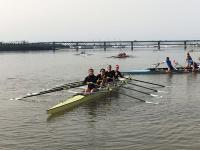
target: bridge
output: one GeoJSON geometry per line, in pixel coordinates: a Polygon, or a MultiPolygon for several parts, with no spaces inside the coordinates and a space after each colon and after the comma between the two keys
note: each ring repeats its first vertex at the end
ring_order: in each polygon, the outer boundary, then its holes
{"type": "Polygon", "coordinates": [[[184,49],[187,49],[188,46],[200,46],[200,40],[178,40],[176,41],[80,41],[62,42],[51,42],[53,51],[54,50],[56,50],[57,46],[62,45],[72,49],[77,49],[75,50],[84,49],[91,49],[102,48],[106,51],[107,48],[129,48],[132,50],[134,50],[134,48],[156,48],[160,50],[162,47],[175,46],[183,46],[184,49]]]}
{"type": "Polygon", "coordinates": [[[200,47],[200,40],[177,40],[171,41],[167,40],[151,41],[139,41],[133,40],[135,41],[71,41],[43,42],[39,42],[31,43],[23,41],[24,42],[18,42],[6,43],[0,42],[0,50],[41,50],[49,50],[68,49],[73,49],[77,50],[82,49],[104,49],[105,51],[110,48],[129,48],[134,51],[134,48],[155,48],[159,50],[162,48],[166,48],[172,46],[182,46],[185,50],[189,46],[193,46],[200,47]]]}

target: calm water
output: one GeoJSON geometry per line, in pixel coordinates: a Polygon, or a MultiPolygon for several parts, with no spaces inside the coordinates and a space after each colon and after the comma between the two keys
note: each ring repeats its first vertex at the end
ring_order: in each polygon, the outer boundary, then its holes
{"type": "MultiPolygon", "coordinates": [[[[86,104],[80,106],[66,113],[55,117],[49,118],[45,110],[57,103],[70,97],[72,94],[65,91],[58,92],[26,99],[22,101],[11,101],[10,98],[22,96],[30,92],[34,92],[72,81],[80,80],[86,75],[88,67],[93,67],[97,73],[99,69],[109,64],[119,64],[122,69],[145,68],[150,67],[152,63],[160,62],[168,55],[180,63],[184,63],[185,55],[186,51],[170,49],[168,50],[159,51],[145,50],[127,51],[127,53],[134,56],[134,58],[121,59],[107,58],[117,53],[116,51],[98,52],[88,51],[94,55],[86,57],[73,55],[76,53],[63,51],[56,52],[4,53],[0,53],[0,119],[0,149],[17,149],[21,150],[34,149],[46,149],[50,150],[63,149],[81,149],[85,150],[104,149],[135,149],[139,150],[150,149],[164,150],[175,149],[200,149],[200,89],[200,74],[170,75],[143,75],[135,76],[135,78],[167,85],[167,88],[159,88],[155,86],[147,85],[149,87],[168,92],[169,93],[157,93],[164,98],[155,98],[128,90],[122,88],[121,92],[149,101],[159,103],[157,104],[149,104],[138,101],[122,95],[117,95],[86,104]]],[[[191,52],[194,59],[200,56],[200,52],[191,52]]],[[[147,89],[142,91],[150,92],[147,89]]]]}

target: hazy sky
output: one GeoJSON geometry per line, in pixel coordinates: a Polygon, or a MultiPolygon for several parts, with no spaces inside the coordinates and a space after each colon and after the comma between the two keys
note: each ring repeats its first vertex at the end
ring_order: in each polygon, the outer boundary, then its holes
{"type": "Polygon", "coordinates": [[[0,41],[19,41],[23,40],[32,41],[65,41],[88,40],[171,40],[178,39],[176,40],[191,39],[200,39],[200,0],[0,0],[0,41]]]}

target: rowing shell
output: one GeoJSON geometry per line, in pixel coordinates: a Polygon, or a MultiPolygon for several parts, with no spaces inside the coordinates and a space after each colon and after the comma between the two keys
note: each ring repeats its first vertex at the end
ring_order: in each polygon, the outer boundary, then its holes
{"type": "MultiPolygon", "coordinates": [[[[140,75],[145,74],[185,74],[193,72],[192,69],[190,68],[186,70],[182,67],[177,67],[176,69],[178,70],[174,70],[170,72],[167,72],[168,68],[156,68],[140,69],[136,70],[138,69],[135,69],[126,71],[122,71],[123,74],[142,74],[140,75]]],[[[200,70],[196,70],[195,72],[194,70],[194,73],[200,73],[200,70]]]]}
{"type": "Polygon", "coordinates": [[[100,98],[109,94],[112,92],[116,91],[120,86],[122,86],[127,83],[130,79],[131,78],[124,79],[126,78],[121,78],[116,84],[110,85],[110,87],[103,88],[96,92],[89,94],[83,95],[85,94],[79,94],[72,97],[52,107],[47,110],[47,113],[52,115],[61,112],[66,111],[87,101],[94,100],[100,98]]]}

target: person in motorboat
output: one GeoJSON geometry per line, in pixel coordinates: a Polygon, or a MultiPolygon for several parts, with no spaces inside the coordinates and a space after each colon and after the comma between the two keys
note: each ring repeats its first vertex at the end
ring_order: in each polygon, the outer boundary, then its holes
{"type": "Polygon", "coordinates": [[[86,54],[85,51],[81,51],[80,55],[81,54],[86,54]]]}
{"type": "Polygon", "coordinates": [[[116,71],[112,70],[112,66],[110,65],[108,65],[106,73],[107,81],[108,82],[113,82],[115,77],[115,72],[116,71]]]}
{"type": "Polygon", "coordinates": [[[115,76],[114,77],[117,81],[118,77],[123,78],[124,78],[124,77],[119,70],[119,65],[116,65],[115,68],[114,73],[115,71],[115,76]]]}
{"type": "Polygon", "coordinates": [[[126,53],[119,53],[118,56],[119,58],[123,58],[127,57],[126,53]]]}
{"type": "Polygon", "coordinates": [[[94,71],[91,67],[88,71],[88,76],[86,77],[85,78],[83,83],[87,85],[87,88],[85,89],[85,93],[91,93],[96,91],[97,87],[96,88],[97,77],[94,75],[94,71]]]}

